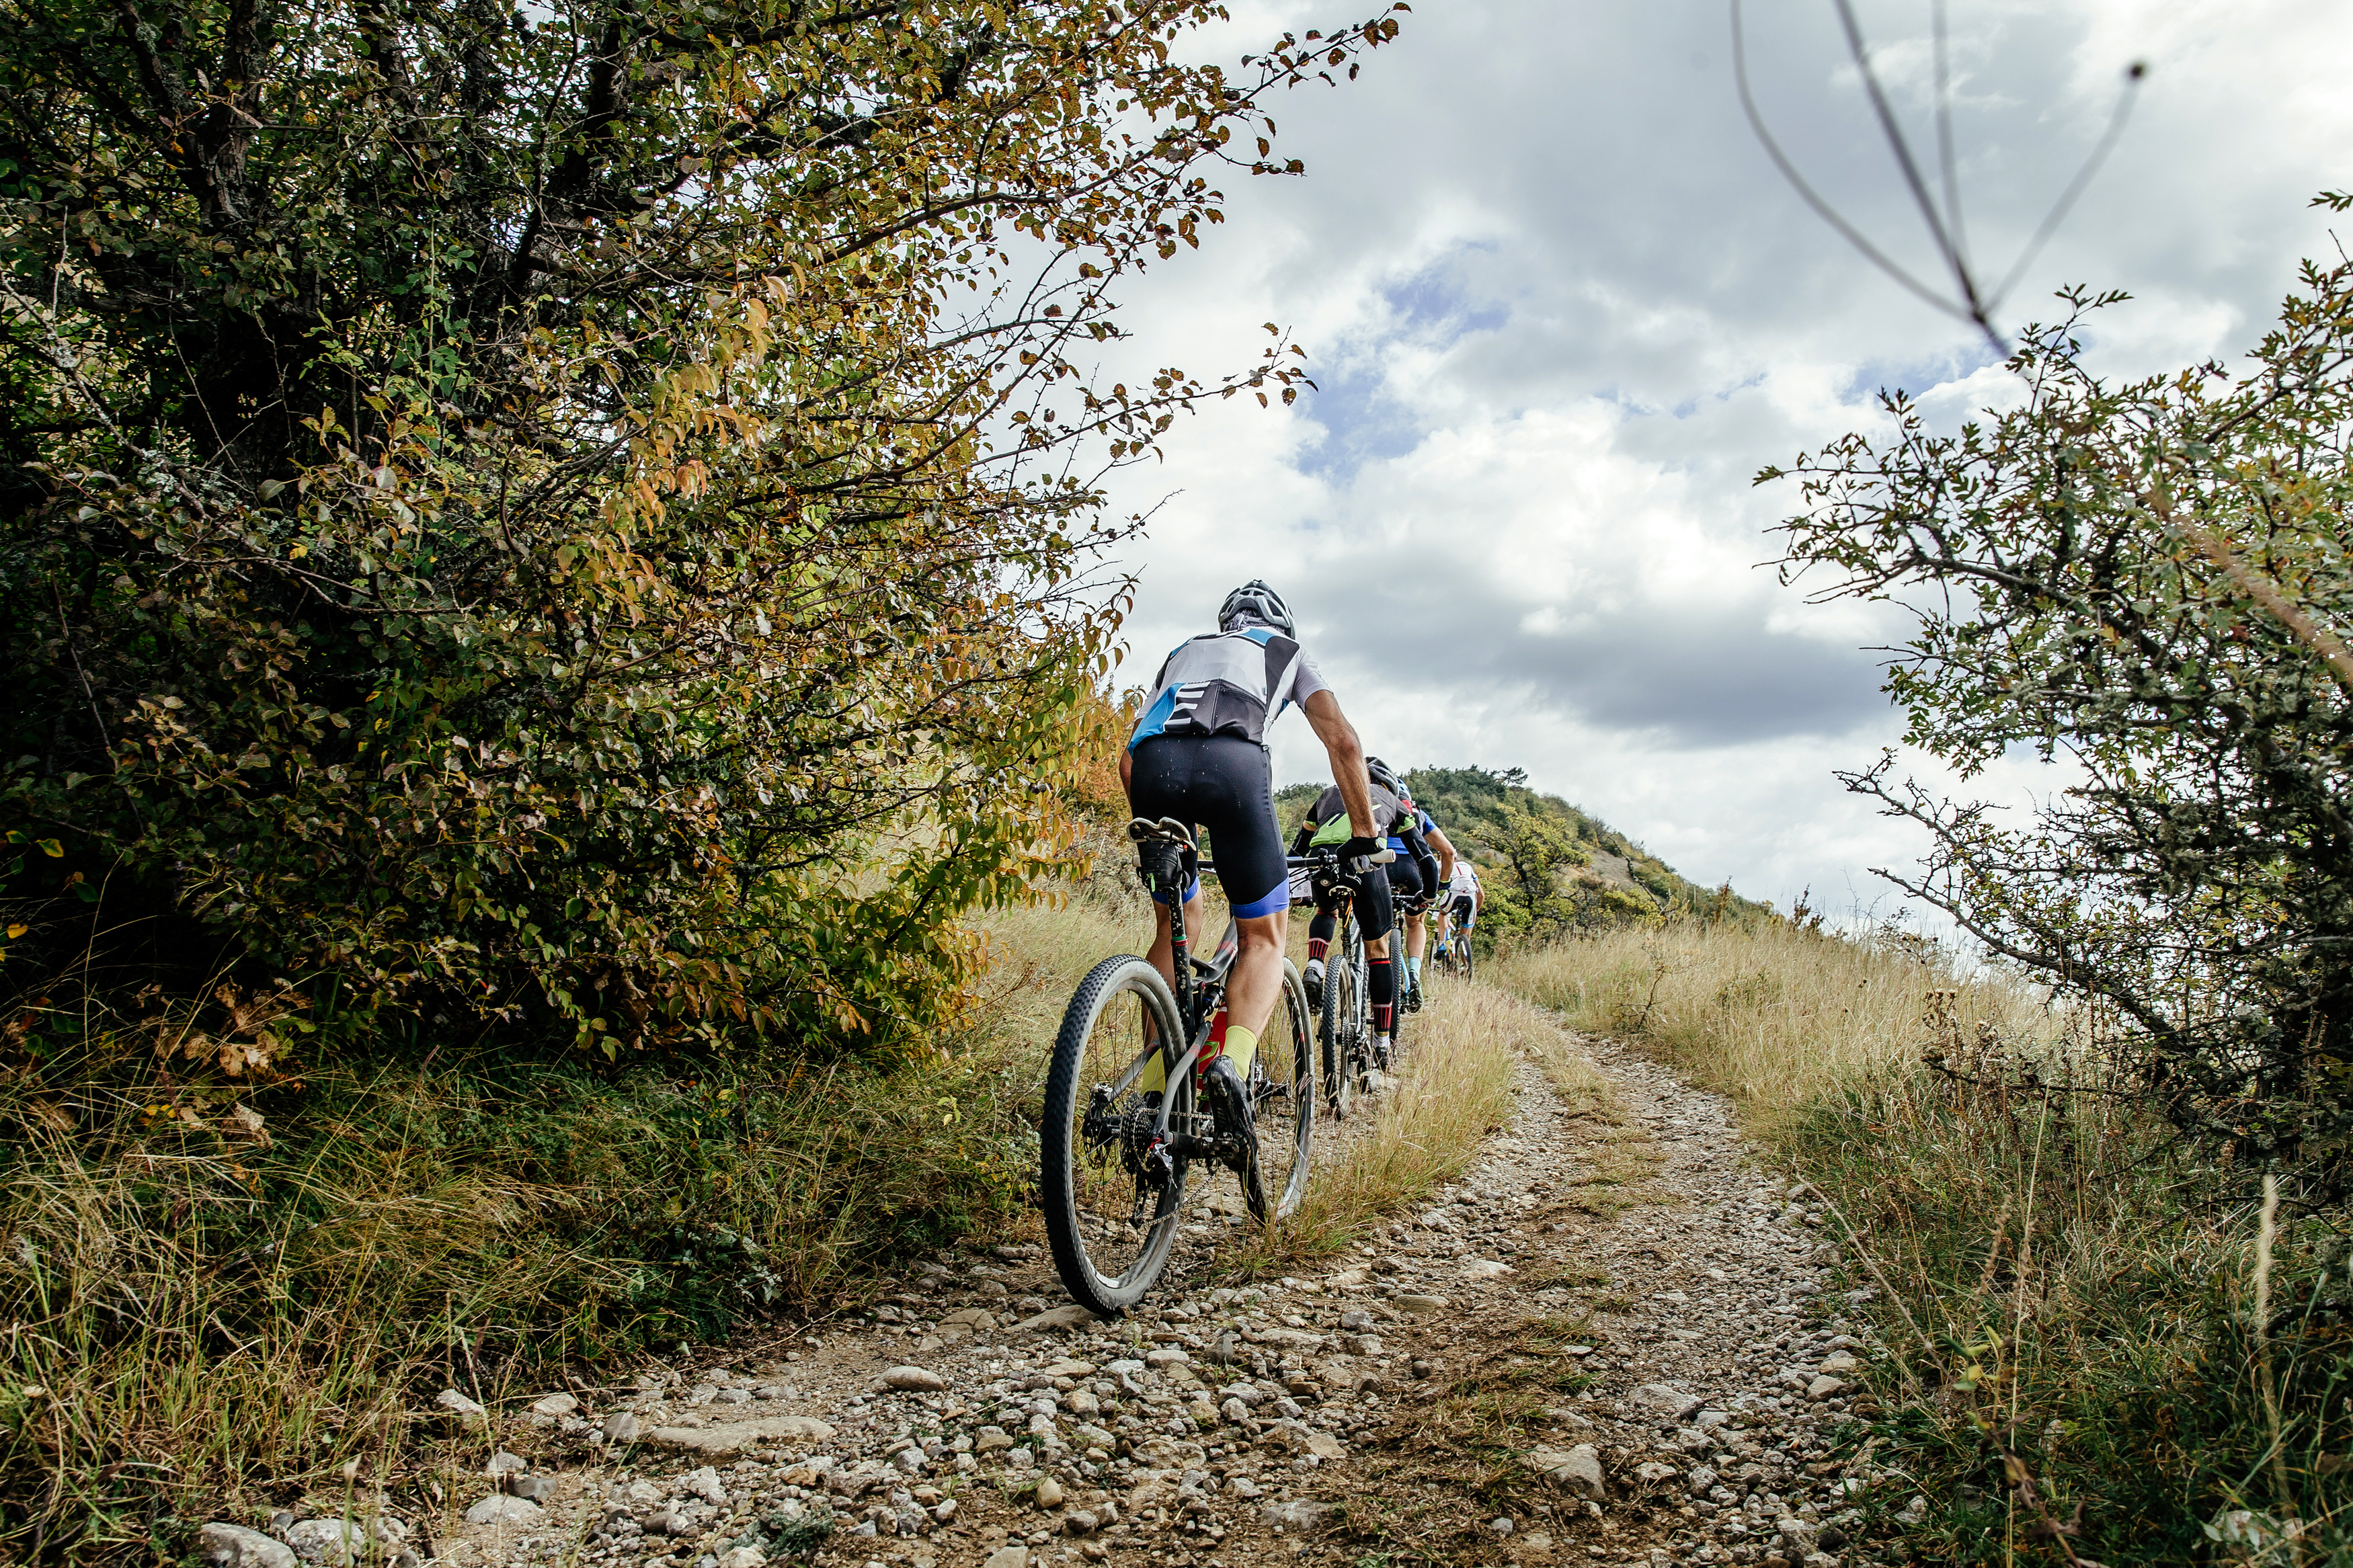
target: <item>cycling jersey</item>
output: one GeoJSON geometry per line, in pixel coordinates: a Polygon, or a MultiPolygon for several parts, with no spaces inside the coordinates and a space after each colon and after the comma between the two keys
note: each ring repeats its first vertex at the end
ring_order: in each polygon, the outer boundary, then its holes
{"type": "MultiPolygon", "coordinates": [[[[1436,825],[1427,813],[1409,802],[1405,804],[1399,817],[1409,825],[1404,831],[1418,831],[1424,838],[1436,830],[1436,825]]],[[[1388,840],[1388,847],[1402,854],[1409,848],[1403,837],[1393,834],[1388,840]]]]}
{"type": "Polygon", "coordinates": [[[1476,899],[1479,895],[1480,884],[1474,869],[1467,859],[1458,856],[1450,886],[1451,894],[1456,898],[1476,899]]]}
{"type": "Polygon", "coordinates": [[[1234,734],[1264,747],[1266,726],[1291,703],[1303,703],[1326,687],[1312,659],[1295,640],[1261,624],[1193,637],[1171,651],[1155,677],[1150,698],[1127,745],[1130,752],[1155,736],[1234,734]]]}
{"type": "MultiPolygon", "coordinates": [[[[1309,812],[1309,820],[1321,825],[1307,842],[1316,847],[1342,844],[1354,835],[1341,794],[1336,785],[1327,787],[1309,812]]],[[[1408,809],[1397,798],[1376,783],[1368,785],[1373,810],[1375,837],[1383,837],[1408,809]]],[[[1392,839],[1392,847],[1402,848],[1392,839]]]]}

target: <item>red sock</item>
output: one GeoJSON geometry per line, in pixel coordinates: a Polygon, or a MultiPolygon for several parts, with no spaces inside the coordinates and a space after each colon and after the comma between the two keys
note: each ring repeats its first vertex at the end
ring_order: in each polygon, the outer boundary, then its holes
{"type": "Polygon", "coordinates": [[[1308,957],[1312,961],[1324,959],[1328,950],[1328,941],[1311,937],[1307,943],[1308,957]]]}
{"type": "Polygon", "coordinates": [[[1368,989],[1377,1031],[1385,1035],[1392,1031],[1396,990],[1396,979],[1393,960],[1385,956],[1367,958],[1368,989]]]}

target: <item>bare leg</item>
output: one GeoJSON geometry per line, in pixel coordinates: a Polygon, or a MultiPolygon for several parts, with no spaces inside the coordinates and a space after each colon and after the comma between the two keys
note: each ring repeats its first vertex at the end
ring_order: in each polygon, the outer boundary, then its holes
{"type": "Polygon", "coordinates": [[[1280,909],[1265,916],[1243,919],[1237,922],[1238,952],[1228,981],[1227,1002],[1229,1026],[1244,1027],[1254,1036],[1262,1036],[1282,984],[1282,958],[1287,934],[1288,910],[1280,909]]]}

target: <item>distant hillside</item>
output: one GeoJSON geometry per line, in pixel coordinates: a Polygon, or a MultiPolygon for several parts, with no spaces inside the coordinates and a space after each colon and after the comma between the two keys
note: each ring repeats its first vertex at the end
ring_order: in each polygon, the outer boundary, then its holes
{"type": "MultiPolygon", "coordinates": [[[[1416,801],[1481,871],[1492,935],[1550,934],[1652,921],[1674,916],[1744,921],[1771,916],[1771,905],[1743,899],[1726,886],[1712,889],[1691,882],[1623,835],[1567,801],[1527,788],[1523,769],[1417,768],[1405,776],[1416,801]]],[[[1325,786],[1299,783],[1279,791],[1275,804],[1286,833],[1300,821],[1325,786]]]]}

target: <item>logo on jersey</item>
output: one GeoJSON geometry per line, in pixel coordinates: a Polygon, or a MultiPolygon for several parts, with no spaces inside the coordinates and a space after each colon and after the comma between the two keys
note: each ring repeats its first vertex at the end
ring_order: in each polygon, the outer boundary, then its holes
{"type": "Polygon", "coordinates": [[[1207,680],[1181,684],[1172,689],[1174,701],[1164,721],[1166,729],[1179,732],[1193,728],[1198,721],[1198,709],[1202,701],[1208,694],[1211,683],[1207,680]]]}

